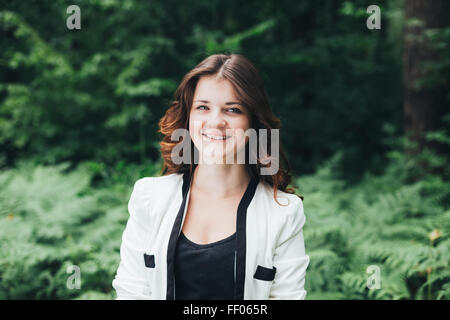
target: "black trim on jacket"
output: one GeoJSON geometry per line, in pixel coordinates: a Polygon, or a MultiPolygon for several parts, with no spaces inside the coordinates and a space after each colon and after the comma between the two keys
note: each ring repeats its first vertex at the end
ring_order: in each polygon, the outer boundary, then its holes
{"type": "MultiPolygon", "coordinates": [[[[244,300],[245,271],[246,267],[246,221],[247,209],[254,196],[258,182],[257,178],[251,177],[250,181],[242,198],[238,206],[237,212],[236,231],[236,269],[235,300],[244,300]]],[[[169,241],[167,255],[167,285],[166,300],[175,300],[175,284],[174,273],[175,253],[176,245],[184,216],[184,212],[187,200],[187,196],[191,180],[189,173],[184,173],[183,178],[182,195],[183,199],[174,222],[169,241]]]]}

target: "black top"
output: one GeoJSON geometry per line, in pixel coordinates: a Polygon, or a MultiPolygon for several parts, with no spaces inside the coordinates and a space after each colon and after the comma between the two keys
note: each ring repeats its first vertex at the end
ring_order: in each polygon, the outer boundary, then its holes
{"type": "MultiPolygon", "coordinates": [[[[256,192],[257,187],[260,181],[258,177],[252,176],[245,192],[238,206],[237,212],[235,245],[234,286],[234,300],[244,300],[244,294],[246,267],[246,230],[247,220],[246,222],[247,209],[251,202],[256,192]]],[[[167,251],[167,281],[166,300],[175,300],[175,258],[176,250],[183,221],[188,192],[190,187],[191,175],[186,171],[183,175],[182,195],[183,200],[180,206],[171,231],[167,251]]]]}
{"type": "Polygon", "coordinates": [[[224,239],[208,244],[198,244],[191,241],[181,231],[177,244],[175,254],[175,300],[234,300],[235,265],[235,243],[236,233],[224,239]]]}

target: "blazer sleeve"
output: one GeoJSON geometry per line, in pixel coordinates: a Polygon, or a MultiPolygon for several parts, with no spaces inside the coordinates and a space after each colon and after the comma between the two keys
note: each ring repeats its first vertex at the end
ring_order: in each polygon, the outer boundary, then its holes
{"type": "Polygon", "coordinates": [[[151,198],[150,200],[152,177],[147,177],[136,181],[128,203],[129,218],[122,236],[122,240],[120,250],[120,262],[114,279],[112,285],[116,292],[117,296],[116,300],[132,300],[151,299],[151,290],[149,272],[144,260],[145,245],[148,244],[150,233],[150,212],[151,198]]]}
{"type": "Polygon", "coordinates": [[[306,296],[306,290],[304,289],[306,272],[310,259],[305,250],[303,231],[303,226],[305,222],[305,218],[302,200],[296,196],[289,199],[294,202],[288,210],[287,215],[282,215],[284,218],[280,225],[281,227],[274,255],[274,265],[276,269],[275,277],[270,290],[269,299],[296,300],[303,300],[306,296]]]}

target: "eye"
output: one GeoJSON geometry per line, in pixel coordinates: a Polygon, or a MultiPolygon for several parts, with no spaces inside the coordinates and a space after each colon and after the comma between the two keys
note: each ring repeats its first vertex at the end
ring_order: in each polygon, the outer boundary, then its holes
{"type": "Polygon", "coordinates": [[[236,114],[242,113],[240,109],[238,108],[229,108],[228,110],[232,112],[233,113],[238,113],[236,114]]]}
{"type": "Polygon", "coordinates": [[[207,108],[207,106],[201,105],[199,106],[195,109],[205,110],[207,109],[201,109],[204,108],[202,107],[207,108]]]}

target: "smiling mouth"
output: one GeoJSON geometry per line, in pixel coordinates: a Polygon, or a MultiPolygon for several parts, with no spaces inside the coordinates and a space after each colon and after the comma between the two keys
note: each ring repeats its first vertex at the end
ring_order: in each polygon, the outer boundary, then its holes
{"type": "Polygon", "coordinates": [[[215,136],[202,133],[202,136],[206,137],[208,140],[213,141],[223,141],[227,140],[232,137],[230,136],[215,136]]]}

